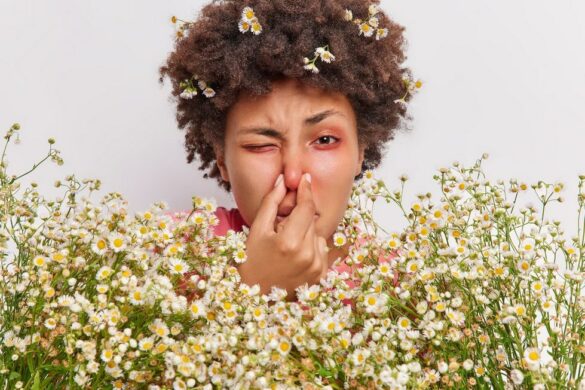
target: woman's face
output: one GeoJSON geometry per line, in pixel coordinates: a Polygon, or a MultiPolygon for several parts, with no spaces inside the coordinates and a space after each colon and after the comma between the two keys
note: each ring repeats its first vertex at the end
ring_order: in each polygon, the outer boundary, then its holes
{"type": "Polygon", "coordinates": [[[273,82],[273,89],[269,94],[256,97],[242,95],[228,113],[226,126],[224,151],[216,147],[218,165],[223,180],[230,182],[236,204],[247,225],[251,226],[260,207],[263,197],[272,189],[277,177],[282,173],[287,192],[279,207],[278,215],[288,215],[296,205],[296,193],[303,173],[308,172],[312,178],[312,191],[318,217],[316,221],[316,233],[320,236],[327,238],[330,245],[332,236],[343,216],[350,196],[354,177],[360,174],[364,151],[358,145],[355,113],[348,99],[341,93],[327,93],[322,90],[304,85],[294,79],[284,79],[273,82]]]}

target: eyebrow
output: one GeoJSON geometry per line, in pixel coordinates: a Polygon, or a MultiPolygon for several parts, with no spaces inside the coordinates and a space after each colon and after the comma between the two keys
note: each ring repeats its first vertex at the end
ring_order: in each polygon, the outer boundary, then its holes
{"type": "MultiPolygon", "coordinates": [[[[285,136],[280,132],[274,129],[266,127],[250,127],[248,128],[244,128],[238,133],[241,135],[252,133],[266,136],[276,138],[283,141],[285,136]]],[[[322,121],[328,117],[336,114],[344,116],[343,114],[333,109],[329,109],[316,114],[309,117],[304,120],[304,126],[311,126],[316,124],[322,121]]]]}

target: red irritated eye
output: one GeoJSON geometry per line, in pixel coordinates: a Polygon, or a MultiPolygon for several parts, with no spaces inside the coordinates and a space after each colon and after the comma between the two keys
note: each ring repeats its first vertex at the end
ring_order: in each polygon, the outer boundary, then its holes
{"type": "Polygon", "coordinates": [[[339,138],[330,135],[326,135],[318,138],[318,140],[324,140],[324,143],[321,143],[321,145],[331,145],[331,144],[339,142],[339,138]]]}

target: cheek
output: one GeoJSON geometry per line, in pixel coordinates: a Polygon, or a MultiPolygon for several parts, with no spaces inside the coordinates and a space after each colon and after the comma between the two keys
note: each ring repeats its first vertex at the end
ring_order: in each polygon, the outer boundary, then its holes
{"type": "Polygon", "coordinates": [[[230,172],[230,182],[234,199],[241,215],[248,225],[251,225],[260,206],[263,198],[273,187],[273,180],[278,174],[277,170],[275,167],[265,163],[261,164],[257,163],[258,159],[249,159],[246,161],[235,161],[230,172]]]}

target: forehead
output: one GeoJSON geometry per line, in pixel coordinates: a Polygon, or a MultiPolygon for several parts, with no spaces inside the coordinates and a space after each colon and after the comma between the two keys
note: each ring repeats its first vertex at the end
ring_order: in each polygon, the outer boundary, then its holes
{"type": "Polygon", "coordinates": [[[299,80],[288,78],[272,82],[272,90],[267,94],[259,96],[254,96],[246,94],[241,94],[236,102],[228,112],[227,127],[236,130],[247,125],[257,125],[259,121],[269,124],[281,124],[285,125],[292,120],[299,119],[299,121],[324,110],[333,110],[343,114],[335,117],[351,122],[355,125],[355,115],[351,104],[345,95],[338,92],[328,91],[303,83],[299,80]]]}

